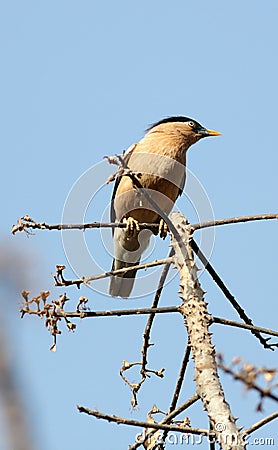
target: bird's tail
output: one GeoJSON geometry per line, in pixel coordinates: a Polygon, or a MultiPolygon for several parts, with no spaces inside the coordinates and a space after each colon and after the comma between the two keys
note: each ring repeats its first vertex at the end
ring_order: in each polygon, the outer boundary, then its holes
{"type": "MultiPolygon", "coordinates": [[[[129,297],[133,287],[137,270],[137,269],[129,271],[124,274],[116,276],[112,276],[110,279],[109,294],[114,297],[118,297],[127,298],[129,297]]],[[[124,268],[131,267],[140,263],[140,259],[134,263],[130,263],[114,259],[112,266],[112,271],[124,268]]]]}

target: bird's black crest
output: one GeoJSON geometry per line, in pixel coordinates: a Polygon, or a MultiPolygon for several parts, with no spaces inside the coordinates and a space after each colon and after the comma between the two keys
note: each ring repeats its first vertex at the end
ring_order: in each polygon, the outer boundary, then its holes
{"type": "Polygon", "coordinates": [[[178,122],[186,122],[191,121],[195,123],[197,128],[201,127],[201,125],[196,121],[195,120],[188,117],[180,116],[170,116],[172,117],[165,118],[153,124],[146,130],[147,132],[157,126],[165,123],[178,122]]]}

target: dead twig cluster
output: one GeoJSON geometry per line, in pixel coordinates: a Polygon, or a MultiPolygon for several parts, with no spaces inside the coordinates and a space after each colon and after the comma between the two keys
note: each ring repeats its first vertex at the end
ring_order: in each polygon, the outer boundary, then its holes
{"type": "MultiPolygon", "coordinates": [[[[69,331],[75,332],[76,324],[72,323],[68,318],[64,310],[64,306],[69,299],[65,293],[60,295],[58,299],[54,300],[50,303],[46,302],[51,292],[47,291],[43,291],[37,296],[30,299],[29,298],[30,291],[22,291],[22,296],[24,300],[20,309],[22,318],[26,314],[32,315],[35,314],[41,318],[45,318],[45,325],[52,335],[54,340],[53,344],[50,348],[51,351],[55,352],[57,347],[57,336],[62,333],[58,326],[59,323],[63,318],[69,331]],[[36,309],[29,308],[32,304],[36,304],[36,309]]],[[[81,310],[87,310],[86,302],[89,300],[84,297],[80,297],[79,300],[76,311],[81,315],[81,310]]]]}
{"type": "Polygon", "coordinates": [[[278,369],[274,368],[258,367],[252,364],[244,362],[240,357],[235,357],[229,366],[225,365],[223,359],[222,355],[218,355],[218,366],[226,373],[232,376],[235,380],[238,380],[245,384],[245,390],[254,390],[260,394],[260,401],[257,407],[257,411],[263,411],[263,400],[267,397],[277,402],[278,402],[278,369]],[[276,389],[277,394],[273,394],[276,389]],[[264,382],[265,386],[260,385],[264,382]]]}

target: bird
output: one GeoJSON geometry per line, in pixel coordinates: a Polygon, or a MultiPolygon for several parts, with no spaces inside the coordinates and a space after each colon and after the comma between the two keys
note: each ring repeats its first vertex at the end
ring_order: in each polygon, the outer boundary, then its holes
{"type": "MultiPolygon", "coordinates": [[[[189,147],[203,138],[211,136],[218,136],[222,133],[204,127],[195,120],[184,116],[170,116],[155,123],[148,128],[143,138],[137,143],[131,145],[124,155],[123,159],[125,164],[133,173],[137,175],[141,185],[144,189],[158,205],[167,216],[170,212],[176,200],[182,192],[185,184],[186,174],[186,154],[189,147]]],[[[164,239],[167,233],[167,226],[156,211],[143,194],[135,185],[131,177],[120,172],[116,177],[111,202],[111,208],[110,212],[111,222],[121,222],[126,224],[125,228],[118,227],[113,229],[114,251],[114,258],[111,271],[132,267],[139,264],[143,253],[147,248],[152,234],[159,234],[164,239]],[[140,230],[139,223],[149,223],[160,224],[154,231],[147,229],[140,230]]],[[[110,276],[109,295],[116,297],[129,298],[134,284],[137,269],[110,276]]]]}

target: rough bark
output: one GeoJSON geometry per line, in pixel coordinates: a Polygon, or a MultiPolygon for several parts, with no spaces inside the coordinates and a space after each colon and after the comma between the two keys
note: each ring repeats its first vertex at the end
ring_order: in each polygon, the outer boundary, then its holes
{"type": "Polygon", "coordinates": [[[233,416],[229,405],[225,399],[224,393],[218,376],[214,345],[212,343],[209,328],[210,316],[207,309],[207,304],[204,300],[204,292],[201,287],[197,275],[197,268],[194,262],[189,243],[190,238],[185,217],[179,213],[173,213],[171,217],[172,221],[179,233],[181,238],[179,243],[172,235],[172,244],[175,251],[175,265],[180,274],[180,290],[182,302],[181,311],[185,319],[185,324],[189,336],[194,362],[194,374],[196,385],[197,393],[201,398],[204,408],[207,412],[213,430],[216,434],[216,439],[223,450],[243,450],[245,447],[240,430],[236,425],[236,420],[233,416]]]}

